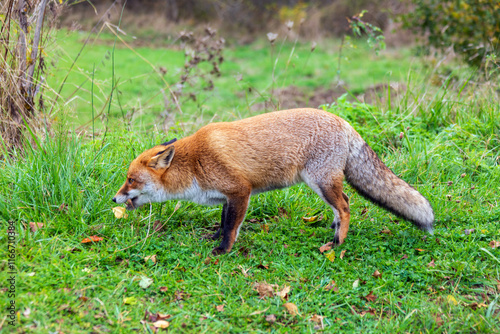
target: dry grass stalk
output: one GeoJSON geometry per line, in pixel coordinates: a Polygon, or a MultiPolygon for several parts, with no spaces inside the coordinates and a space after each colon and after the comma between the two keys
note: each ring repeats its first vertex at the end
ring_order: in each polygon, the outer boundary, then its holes
{"type": "Polygon", "coordinates": [[[40,128],[35,124],[41,124],[41,112],[43,108],[43,96],[42,89],[44,66],[44,58],[41,43],[44,28],[43,22],[47,12],[56,13],[53,3],[49,11],[47,6],[48,0],[31,1],[25,0],[8,0],[0,4],[0,105],[1,109],[0,118],[0,132],[3,148],[12,149],[22,147],[22,137],[27,125],[31,129],[40,128]],[[38,107],[35,101],[38,96],[38,107]]]}

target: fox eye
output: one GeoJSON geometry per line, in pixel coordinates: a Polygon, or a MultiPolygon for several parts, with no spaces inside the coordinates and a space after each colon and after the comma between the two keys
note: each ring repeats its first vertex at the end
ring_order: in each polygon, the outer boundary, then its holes
{"type": "Polygon", "coordinates": [[[135,180],[131,178],[129,178],[128,181],[129,184],[132,184],[135,180]]]}

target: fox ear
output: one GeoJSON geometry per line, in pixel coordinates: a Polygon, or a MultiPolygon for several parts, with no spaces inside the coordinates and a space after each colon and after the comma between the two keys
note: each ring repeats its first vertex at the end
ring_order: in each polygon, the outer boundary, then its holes
{"type": "Polygon", "coordinates": [[[164,146],[167,146],[171,144],[172,144],[177,141],[177,138],[175,138],[171,140],[163,143],[160,145],[164,146]]]}
{"type": "Polygon", "coordinates": [[[166,149],[160,152],[149,160],[148,165],[148,167],[155,169],[165,169],[169,167],[171,163],[174,156],[175,150],[175,149],[174,145],[170,146],[166,149]]]}

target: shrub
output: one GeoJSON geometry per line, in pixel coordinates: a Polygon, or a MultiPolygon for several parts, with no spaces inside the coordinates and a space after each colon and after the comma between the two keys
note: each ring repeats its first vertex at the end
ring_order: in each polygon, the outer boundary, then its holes
{"type": "Polygon", "coordinates": [[[500,2],[496,0],[412,0],[415,8],[403,16],[403,22],[406,27],[424,35],[426,40],[425,47],[428,52],[431,46],[442,51],[450,47],[465,60],[468,64],[484,70],[488,61],[496,59],[500,54],[500,2]]]}

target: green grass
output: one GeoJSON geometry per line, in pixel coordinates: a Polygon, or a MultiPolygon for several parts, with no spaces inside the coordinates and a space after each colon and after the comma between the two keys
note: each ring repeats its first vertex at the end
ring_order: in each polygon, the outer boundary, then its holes
{"type": "MultiPolygon", "coordinates": [[[[124,122],[122,116],[134,111],[134,127],[141,130],[154,123],[158,124],[159,115],[165,108],[163,89],[168,92],[164,80],[172,85],[178,82],[185,59],[183,50],[179,50],[178,43],[168,40],[153,47],[135,47],[134,40],[129,36],[125,37],[132,50],[118,40],[114,49],[114,36],[104,33],[96,40],[92,38],[68,74],[69,70],[78,54],[87,35],[62,31],[57,34],[58,42],[51,51],[51,60],[56,66],[47,80],[52,87],[59,87],[64,78],[69,75],[61,93],[60,101],[68,101],[62,108],[69,111],[69,121],[75,125],[88,124],[92,116],[92,103],[94,103],[95,115],[101,111],[107,114],[107,100],[111,92],[113,73],[117,82],[117,89],[111,104],[109,116],[113,121],[107,125],[119,129],[124,122]],[[162,79],[153,68],[167,68],[167,74],[162,79]],[[92,102],[92,75],[94,78],[94,93],[92,102]],[[115,62],[113,67],[113,53],[115,62]]],[[[175,112],[175,121],[188,131],[213,119],[218,120],[232,119],[253,114],[248,109],[270,98],[275,90],[293,85],[307,92],[334,87],[337,80],[339,42],[326,40],[320,43],[312,53],[310,43],[294,42],[277,40],[273,50],[266,39],[246,46],[236,46],[229,42],[223,53],[224,61],[221,67],[222,76],[214,78],[214,91],[203,90],[208,84],[196,77],[185,89],[196,94],[196,102],[187,97],[181,98],[183,113],[175,112]],[[272,75],[274,66],[275,80],[273,85],[272,75]]],[[[361,93],[369,86],[381,83],[406,81],[406,75],[410,69],[419,69],[421,65],[410,58],[410,50],[387,50],[379,56],[371,55],[365,42],[357,42],[351,47],[344,47],[340,71],[340,78],[346,88],[354,93],[361,93]]],[[[99,120],[95,126],[103,128],[99,120]]],[[[256,106],[260,113],[263,109],[256,106]]],[[[207,66],[201,66],[204,72],[207,66]]]]}
{"type": "MultiPolygon", "coordinates": [[[[147,312],[169,314],[170,329],[176,332],[315,332],[316,323],[309,321],[314,314],[323,316],[324,332],[433,333],[469,332],[499,333],[500,248],[490,248],[490,241],[500,241],[499,168],[500,138],[498,120],[500,110],[492,92],[477,86],[458,94],[459,84],[433,88],[423,78],[420,83],[410,82],[408,91],[390,107],[349,102],[344,96],[327,109],[350,121],[389,167],[428,198],[436,213],[435,234],[430,236],[368,202],[346,185],[351,205],[351,227],[345,243],[334,250],[336,257],[332,263],[318,248],[334,238],[329,228],[334,213],[304,184],[252,197],[247,217],[232,253],[214,258],[210,251],[219,243],[201,238],[213,232],[219,221],[220,207],[206,207],[184,202],[168,202],[130,212],[128,218],[114,218],[111,199],[124,180],[129,162],[141,151],[165,140],[166,135],[152,126],[145,131],[148,119],[134,121],[131,132],[116,123],[106,136],[76,135],[63,121],[54,123],[56,135],[44,138],[1,161],[0,188],[1,249],[0,281],[7,282],[7,221],[13,221],[16,227],[16,282],[17,332],[52,333],[153,331],[147,312]],[[257,281],[277,285],[277,289],[291,288],[286,301],[278,296],[261,298],[253,286],[257,281]],[[287,301],[298,306],[299,315],[290,315],[284,307],[287,301]],[[81,240],[94,234],[104,239],[94,244],[82,244],[81,240]],[[302,217],[322,214],[323,220],[307,223],[302,217]],[[30,231],[29,222],[39,222],[45,225],[36,232],[30,231]],[[150,287],[142,288],[139,284],[143,276],[152,279],[150,287]],[[159,233],[153,233],[156,220],[165,225],[159,233]],[[143,258],[156,254],[157,264],[143,258]],[[277,317],[275,323],[265,320],[270,315],[277,317]],[[337,289],[324,289],[334,281],[337,289]],[[383,275],[379,278],[372,276],[377,269],[383,275]],[[378,298],[370,300],[365,297],[371,293],[378,298]]],[[[220,79],[229,99],[220,99],[222,88],[208,97],[214,112],[224,119],[235,119],[247,114],[245,98],[232,96],[237,90],[229,75],[243,70],[251,85],[265,90],[270,84],[270,55],[263,43],[231,50],[226,65],[235,67],[220,79]]],[[[331,83],[336,61],[327,62],[327,51],[315,50],[305,67],[287,73],[288,80],[312,87],[331,83]],[[320,68],[328,65],[333,71],[327,75],[320,68]]],[[[140,96],[147,100],[156,81],[144,76],[140,85],[122,86],[129,104],[140,96]]],[[[360,50],[363,65],[352,60],[349,65],[370,73],[383,73],[385,68],[360,50]]],[[[126,50],[115,50],[115,73],[133,73],[132,66],[122,65],[126,50]]],[[[200,110],[194,108],[177,117],[201,125],[200,110]]],[[[84,54],[81,59],[89,66],[108,46],[95,44],[96,54],[84,54]]],[[[79,101],[75,106],[78,124],[88,118],[88,112],[79,101]]],[[[142,49],[152,60],[156,51],[159,60],[171,50],[142,49]]],[[[4,311],[9,301],[5,290],[0,290],[0,306],[4,311]]],[[[2,312],[0,332],[12,332],[2,312]]],[[[407,51],[393,54],[410,64],[407,51]]],[[[358,78],[348,84],[363,87],[363,80],[358,78]]],[[[95,74],[103,81],[110,78],[110,73],[95,74]]],[[[187,134],[179,127],[177,137],[187,134]]],[[[78,39],[66,42],[78,44],[78,39]]]]}

